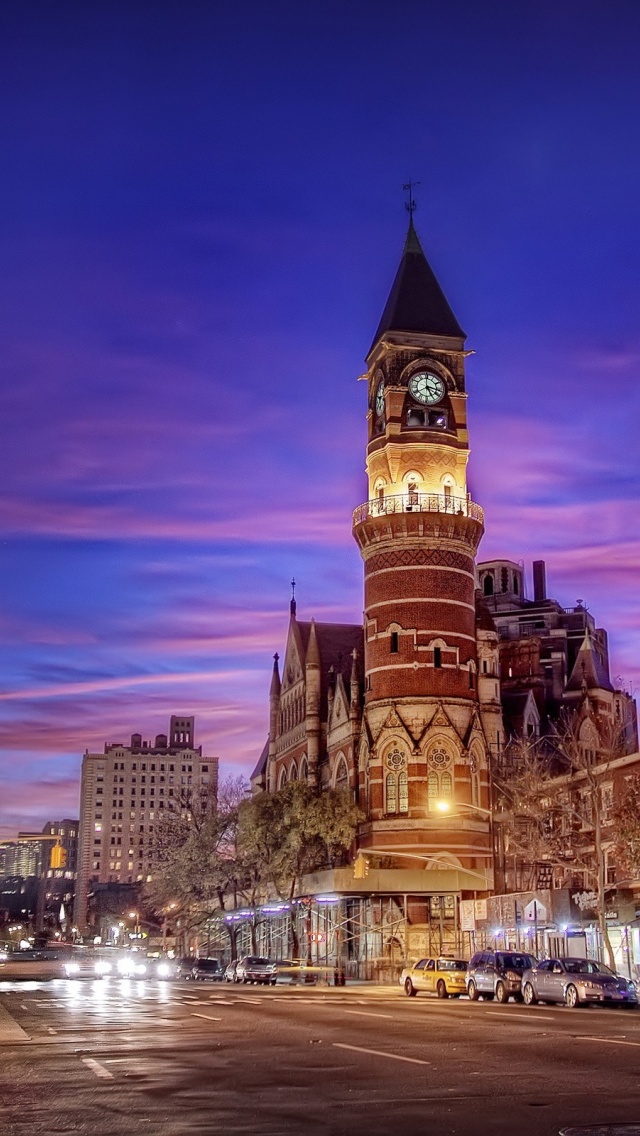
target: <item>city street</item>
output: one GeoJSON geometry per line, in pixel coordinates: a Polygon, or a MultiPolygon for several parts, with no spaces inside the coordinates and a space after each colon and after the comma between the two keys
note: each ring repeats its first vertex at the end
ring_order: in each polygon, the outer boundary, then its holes
{"type": "Polygon", "coordinates": [[[59,980],[47,982],[3,983],[0,987],[0,1057],[3,1136],[40,1136],[79,1132],[107,1136],[145,1132],[152,1136],[311,1133],[415,1136],[449,1134],[557,1134],[564,1126],[639,1122],[640,1011],[535,1006],[433,1000],[425,995],[409,1000],[397,988],[359,986],[337,989],[148,982],[59,980]]]}

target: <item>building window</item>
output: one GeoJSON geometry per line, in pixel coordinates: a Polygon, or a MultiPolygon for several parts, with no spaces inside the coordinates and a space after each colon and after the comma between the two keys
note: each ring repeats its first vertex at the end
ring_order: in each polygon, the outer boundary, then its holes
{"type": "Polygon", "coordinates": [[[442,668],[442,652],[440,647],[434,647],[433,652],[433,662],[434,668],[442,668]]]}
{"type": "Polygon", "coordinates": [[[484,577],[483,582],[483,591],[485,596],[492,596],[494,593],[494,585],[493,578],[491,574],[487,573],[484,577]]]}
{"type": "Polygon", "coordinates": [[[397,775],[389,773],[386,778],[386,812],[390,814],[394,814],[398,811],[397,788],[397,775]]]}
{"type": "Polygon", "coordinates": [[[397,631],[393,631],[390,635],[390,653],[398,653],[399,645],[399,636],[397,631]]]}
{"type": "Polygon", "coordinates": [[[399,813],[408,813],[409,809],[408,798],[408,776],[405,770],[398,775],[398,809],[399,813]]]}

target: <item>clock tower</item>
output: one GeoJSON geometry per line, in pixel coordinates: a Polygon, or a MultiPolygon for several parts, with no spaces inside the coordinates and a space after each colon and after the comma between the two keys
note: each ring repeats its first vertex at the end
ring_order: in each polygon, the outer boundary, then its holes
{"type": "Polygon", "coordinates": [[[488,880],[491,857],[489,818],[489,753],[499,741],[500,713],[478,698],[479,624],[483,625],[481,651],[483,667],[496,668],[497,642],[476,611],[475,555],[483,533],[483,510],[471,500],[467,486],[468,439],[465,374],[465,336],[423,252],[411,214],[402,258],[367,359],[368,414],[367,501],[354,511],[353,532],[364,562],[364,718],[358,763],[360,798],[368,815],[359,840],[360,848],[398,854],[402,867],[413,854],[426,866],[441,864],[473,871],[488,880]]]}

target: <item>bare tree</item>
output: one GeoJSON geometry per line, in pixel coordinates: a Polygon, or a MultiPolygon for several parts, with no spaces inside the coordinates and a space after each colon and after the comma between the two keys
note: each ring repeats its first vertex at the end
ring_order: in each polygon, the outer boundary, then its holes
{"type": "Polygon", "coordinates": [[[581,745],[580,730],[585,715],[574,714],[560,721],[554,736],[541,740],[517,739],[504,753],[495,776],[499,829],[508,877],[510,861],[515,890],[534,887],[539,864],[548,864],[560,871],[565,879],[581,875],[587,889],[577,895],[576,902],[594,910],[609,963],[613,968],[614,958],[606,921],[607,855],[612,846],[609,825],[612,801],[603,781],[614,759],[620,755],[621,747],[617,732],[606,723],[598,722],[598,750],[581,745]]]}

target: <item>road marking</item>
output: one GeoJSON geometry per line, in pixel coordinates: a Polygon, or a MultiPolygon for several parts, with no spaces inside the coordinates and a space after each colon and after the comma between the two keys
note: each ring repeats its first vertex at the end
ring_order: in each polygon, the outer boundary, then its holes
{"type": "MultiPolygon", "coordinates": [[[[533,1016],[528,1013],[521,1013],[509,1011],[487,1011],[485,1016],[500,1016],[512,1018],[519,1018],[531,1021],[533,1016]]],[[[539,1019],[550,1020],[557,1020],[553,1015],[538,1013],[537,1016],[539,1019]]]]}
{"type": "Polygon", "coordinates": [[[230,1000],[215,999],[217,998],[210,997],[208,1001],[209,1004],[216,1004],[224,1006],[228,1006],[232,1004],[230,1000]]]}
{"type": "Polygon", "coordinates": [[[392,1015],[381,1013],[346,1009],[344,1012],[345,1013],[358,1016],[363,1016],[379,1018],[383,1018],[391,1020],[394,1020],[392,1015]]]}
{"type": "Polygon", "coordinates": [[[234,999],[234,1002],[240,1002],[255,1005],[260,1005],[262,1000],[258,998],[246,998],[238,997],[234,999]]]}
{"type": "Polygon", "coordinates": [[[26,1004],[22,1003],[21,1005],[20,1003],[20,1008],[24,1011],[28,1011],[28,1008],[26,1004]]]}
{"type": "Polygon", "coordinates": [[[333,1043],[334,1047],[387,1058],[420,1065],[427,1066],[432,1063],[420,1059],[417,1059],[387,1052],[340,1043],[333,1043]]]}
{"type": "Polygon", "coordinates": [[[113,1079],[115,1076],[96,1060],[89,1057],[85,1057],[80,1060],[94,1073],[96,1077],[103,1079],[113,1079]]]}
{"type": "Polygon", "coordinates": [[[47,1027],[47,1030],[49,1034],[53,1035],[57,1034],[57,1031],[51,1027],[47,1027]]]}
{"type": "Polygon", "coordinates": [[[221,1022],[222,1018],[206,1014],[196,1012],[192,1012],[191,1016],[195,1016],[196,1017],[214,1021],[221,1022]]]}
{"type": "Polygon", "coordinates": [[[587,1040],[597,1042],[627,1046],[640,1047],[640,1042],[629,1041],[620,1039],[605,1038],[585,1035],[573,1035],[578,1040],[587,1040]]]}

